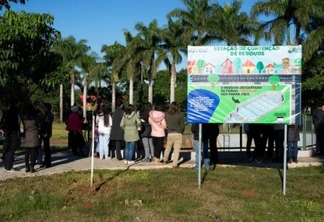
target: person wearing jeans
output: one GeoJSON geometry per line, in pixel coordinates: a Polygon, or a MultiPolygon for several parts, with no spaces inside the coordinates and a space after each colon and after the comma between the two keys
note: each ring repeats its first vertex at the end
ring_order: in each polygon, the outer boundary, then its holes
{"type": "Polygon", "coordinates": [[[125,160],[124,160],[126,164],[132,164],[134,163],[133,159],[134,155],[134,148],[135,142],[139,140],[139,135],[138,131],[142,130],[141,129],[141,122],[138,116],[134,110],[133,104],[129,104],[121,121],[120,126],[124,131],[125,149],[125,160]]]}
{"type": "Polygon", "coordinates": [[[207,124],[202,124],[202,134],[201,149],[201,153],[199,154],[199,124],[192,124],[191,126],[191,130],[193,134],[195,155],[195,167],[193,168],[198,169],[203,164],[206,169],[209,169],[210,167],[210,156],[208,150],[208,134],[206,134],[206,130],[207,124]],[[199,156],[199,155],[202,157],[200,163],[198,162],[199,156]]]}
{"type": "Polygon", "coordinates": [[[134,151],[135,142],[133,141],[129,142],[125,142],[125,161],[129,161],[126,163],[131,164],[135,161],[133,161],[134,151]]]}
{"type": "Polygon", "coordinates": [[[300,139],[298,126],[294,124],[290,125],[288,125],[288,139],[287,137],[288,143],[288,153],[287,155],[288,159],[288,163],[292,163],[293,162],[298,163],[298,142],[300,139]]]}

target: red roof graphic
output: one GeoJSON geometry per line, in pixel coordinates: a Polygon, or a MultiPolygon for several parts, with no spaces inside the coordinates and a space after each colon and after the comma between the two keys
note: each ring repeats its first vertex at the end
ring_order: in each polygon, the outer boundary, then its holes
{"type": "Polygon", "coordinates": [[[210,66],[215,67],[213,64],[209,63],[207,64],[203,67],[210,66]]]}
{"type": "Polygon", "coordinates": [[[187,66],[195,66],[196,65],[196,61],[188,61],[187,64],[187,66]]]}
{"type": "Polygon", "coordinates": [[[271,64],[269,64],[265,67],[268,68],[273,68],[275,67],[271,64]]]}
{"type": "Polygon", "coordinates": [[[252,67],[250,66],[255,66],[255,64],[249,60],[247,60],[243,65],[243,67],[247,66],[252,67]]]}

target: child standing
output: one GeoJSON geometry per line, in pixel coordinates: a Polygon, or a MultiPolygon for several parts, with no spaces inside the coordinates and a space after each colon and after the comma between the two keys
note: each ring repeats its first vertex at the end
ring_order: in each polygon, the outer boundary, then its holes
{"type": "Polygon", "coordinates": [[[288,153],[287,155],[288,159],[288,163],[292,163],[293,162],[298,163],[298,158],[297,160],[298,154],[298,145],[297,147],[298,142],[300,139],[298,126],[294,124],[288,126],[288,153]]]}

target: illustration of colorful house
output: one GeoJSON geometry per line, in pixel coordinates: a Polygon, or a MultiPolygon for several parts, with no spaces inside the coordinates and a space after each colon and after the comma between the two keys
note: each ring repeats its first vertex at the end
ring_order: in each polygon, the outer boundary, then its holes
{"type": "Polygon", "coordinates": [[[211,74],[215,73],[215,66],[213,64],[209,63],[207,63],[204,67],[203,75],[204,74],[211,74]]]}
{"type": "Polygon", "coordinates": [[[248,74],[254,73],[255,65],[254,63],[249,60],[246,60],[244,64],[243,65],[243,73],[248,74]]]}
{"type": "Polygon", "coordinates": [[[224,74],[232,74],[234,71],[233,65],[231,60],[227,58],[224,62],[223,64],[222,62],[221,69],[222,70],[221,73],[224,74]]]}
{"type": "Polygon", "coordinates": [[[282,60],[282,73],[286,74],[290,73],[290,60],[289,58],[285,58],[283,59],[282,60]]]}
{"type": "Polygon", "coordinates": [[[290,73],[293,74],[301,73],[301,67],[299,66],[293,65],[291,66],[290,67],[290,73]]]}
{"type": "Polygon", "coordinates": [[[275,68],[272,64],[268,64],[266,67],[266,72],[267,74],[271,74],[275,73],[275,68]]]}
{"type": "Polygon", "coordinates": [[[187,68],[188,74],[197,74],[198,68],[197,70],[196,61],[192,60],[194,61],[188,61],[187,64],[187,68]]]}

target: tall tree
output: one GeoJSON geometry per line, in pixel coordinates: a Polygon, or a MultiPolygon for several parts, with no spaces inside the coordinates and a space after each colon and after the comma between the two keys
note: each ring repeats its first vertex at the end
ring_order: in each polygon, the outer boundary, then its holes
{"type": "Polygon", "coordinates": [[[55,42],[53,49],[62,56],[63,60],[63,62],[62,67],[69,76],[70,78],[70,89],[71,95],[70,100],[70,104],[72,107],[75,103],[75,83],[76,75],[78,75],[79,71],[78,72],[78,67],[80,67],[82,59],[86,56],[90,48],[87,44],[87,40],[83,39],[77,41],[73,36],[69,36],[69,37],[61,39],[55,42]]]}
{"type": "Polygon", "coordinates": [[[121,77],[123,70],[118,68],[119,59],[122,57],[125,49],[125,46],[124,46],[117,42],[113,44],[108,46],[109,45],[103,45],[100,51],[104,53],[103,57],[106,63],[108,71],[111,73],[112,96],[112,111],[116,110],[115,109],[116,95],[116,83],[118,83],[120,77],[121,77]]]}
{"type": "Polygon", "coordinates": [[[92,52],[91,54],[84,56],[81,60],[80,66],[82,74],[83,86],[83,117],[86,117],[87,105],[88,85],[91,80],[93,80],[100,70],[97,62],[98,56],[96,53],[92,52]]]}
{"type": "Polygon", "coordinates": [[[271,18],[270,20],[262,23],[259,32],[261,37],[263,33],[266,40],[274,40],[274,43],[278,45],[285,44],[289,45],[294,44],[303,44],[303,92],[306,92],[312,95],[319,95],[323,96],[321,89],[323,85],[324,78],[321,74],[324,69],[323,54],[322,55],[323,48],[324,22],[324,2],[320,0],[269,0],[267,1],[259,2],[254,5],[251,10],[251,16],[257,16],[264,15],[271,18]]]}
{"type": "Polygon", "coordinates": [[[285,44],[289,45],[294,44],[301,44],[302,40],[302,35],[306,30],[308,25],[312,18],[319,17],[324,18],[324,5],[323,1],[319,0],[269,0],[267,1],[262,1],[258,2],[252,7],[251,11],[251,15],[256,17],[261,15],[270,16],[270,20],[263,23],[260,28],[260,32],[265,33],[265,39],[268,40],[274,39],[274,43],[278,45],[285,44]],[[293,39],[291,37],[291,33],[295,33],[293,39]]]}
{"type": "Polygon", "coordinates": [[[141,67],[145,69],[143,73],[147,73],[148,83],[149,86],[148,99],[149,102],[153,103],[153,81],[156,75],[157,69],[161,62],[157,63],[156,59],[157,53],[160,49],[159,44],[161,41],[161,29],[159,28],[157,20],[152,20],[147,27],[142,23],[138,23],[135,25],[135,29],[138,33],[134,46],[133,52],[138,55],[137,60],[141,60],[141,67]]]}
{"type": "Polygon", "coordinates": [[[54,19],[52,15],[21,12],[6,11],[0,21],[0,46],[1,50],[0,55],[0,84],[6,88],[8,95],[21,98],[29,98],[39,87],[46,87],[46,85],[42,85],[42,81],[45,77],[47,75],[54,72],[61,63],[60,57],[51,50],[53,44],[60,35],[60,33],[52,27],[54,19]],[[34,83],[36,87],[32,88],[34,83]]]}
{"type": "Polygon", "coordinates": [[[221,6],[215,3],[211,7],[211,14],[207,22],[208,26],[207,30],[209,35],[214,37],[215,39],[223,41],[227,43],[227,45],[252,45],[251,40],[253,36],[256,32],[260,25],[258,21],[252,18],[246,13],[241,11],[242,1],[238,0],[234,0],[231,4],[225,4],[225,6],[221,6]]]}
{"type": "Polygon", "coordinates": [[[11,7],[10,8],[10,3],[16,3],[25,4],[26,2],[26,0],[1,0],[0,3],[0,10],[4,9],[3,8],[3,7],[9,10],[11,7]]]}
{"type": "Polygon", "coordinates": [[[161,34],[161,38],[162,42],[160,44],[161,50],[158,51],[157,62],[158,64],[162,59],[169,70],[170,76],[170,95],[169,100],[170,102],[175,101],[175,92],[176,82],[177,76],[176,65],[182,62],[182,55],[186,53],[187,44],[184,38],[183,39],[184,29],[180,20],[174,21],[172,19],[168,19],[168,23],[167,27],[162,30],[161,34]]]}
{"type": "Polygon", "coordinates": [[[195,46],[203,45],[209,42],[214,40],[214,38],[210,38],[208,34],[208,21],[210,17],[211,10],[211,6],[209,5],[208,0],[182,0],[182,1],[186,9],[177,8],[171,11],[166,17],[171,18],[180,19],[181,23],[184,28],[184,33],[183,37],[190,40],[191,45],[197,45],[195,46]]]}

